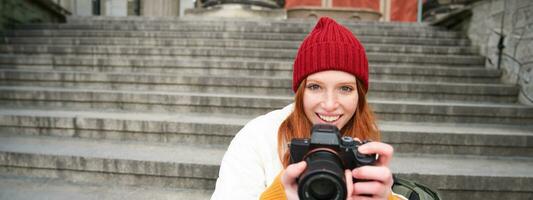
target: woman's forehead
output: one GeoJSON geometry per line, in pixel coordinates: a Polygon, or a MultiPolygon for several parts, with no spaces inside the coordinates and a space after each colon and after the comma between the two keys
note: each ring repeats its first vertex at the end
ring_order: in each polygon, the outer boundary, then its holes
{"type": "Polygon", "coordinates": [[[321,81],[328,80],[326,81],[345,82],[355,82],[357,78],[353,75],[349,73],[343,71],[333,70],[326,70],[328,71],[323,71],[314,73],[308,76],[307,79],[309,81],[321,81]]]}

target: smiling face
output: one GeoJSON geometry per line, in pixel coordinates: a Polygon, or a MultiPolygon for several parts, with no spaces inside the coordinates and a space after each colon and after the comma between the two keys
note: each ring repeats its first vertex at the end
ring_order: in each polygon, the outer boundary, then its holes
{"type": "Polygon", "coordinates": [[[312,124],[325,123],[335,125],[337,128],[342,129],[354,114],[357,108],[358,101],[357,84],[355,76],[342,71],[321,71],[308,76],[306,80],[305,90],[303,98],[303,105],[305,114],[312,124]]]}

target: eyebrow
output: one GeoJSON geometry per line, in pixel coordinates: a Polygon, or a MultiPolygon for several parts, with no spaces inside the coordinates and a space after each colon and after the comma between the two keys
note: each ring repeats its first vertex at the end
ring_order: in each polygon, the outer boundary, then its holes
{"type": "MultiPolygon", "coordinates": [[[[355,81],[348,81],[346,82],[341,82],[336,84],[336,85],[340,85],[349,84],[357,85],[357,82],[355,81]]],[[[309,79],[305,82],[309,83],[310,82],[314,82],[321,83],[323,84],[324,82],[318,80],[310,79],[309,79]]]]}
{"type": "Polygon", "coordinates": [[[351,81],[347,82],[342,82],[338,84],[356,84],[356,81],[351,81]]]}

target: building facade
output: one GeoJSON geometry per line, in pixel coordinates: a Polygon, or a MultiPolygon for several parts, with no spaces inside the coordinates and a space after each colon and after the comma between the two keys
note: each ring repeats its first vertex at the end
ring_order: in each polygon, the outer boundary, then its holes
{"type": "Polygon", "coordinates": [[[54,2],[71,11],[73,16],[147,16],[168,16],[172,17],[183,16],[184,9],[188,8],[192,8],[194,4],[194,0],[53,0],[54,2]]]}
{"type": "MultiPolygon", "coordinates": [[[[197,1],[193,0],[51,0],[60,5],[71,12],[73,16],[165,16],[184,16],[185,10],[199,6],[197,1]]],[[[285,10],[292,9],[304,6],[311,6],[321,8],[364,8],[381,14],[380,21],[394,21],[413,22],[417,21],[418,0],[286,0],[284,5],[285,10]]]]}

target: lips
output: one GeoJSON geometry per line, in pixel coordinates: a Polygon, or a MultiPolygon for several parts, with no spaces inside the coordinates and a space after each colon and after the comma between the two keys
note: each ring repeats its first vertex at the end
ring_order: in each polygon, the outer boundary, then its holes
{"type": "Polygon", "coordinates": [[[318,114],[317,112],[317,116],[322,120],[326,122],[334,122],[338,120],[342,115],[326,115],[318,114]]]}

